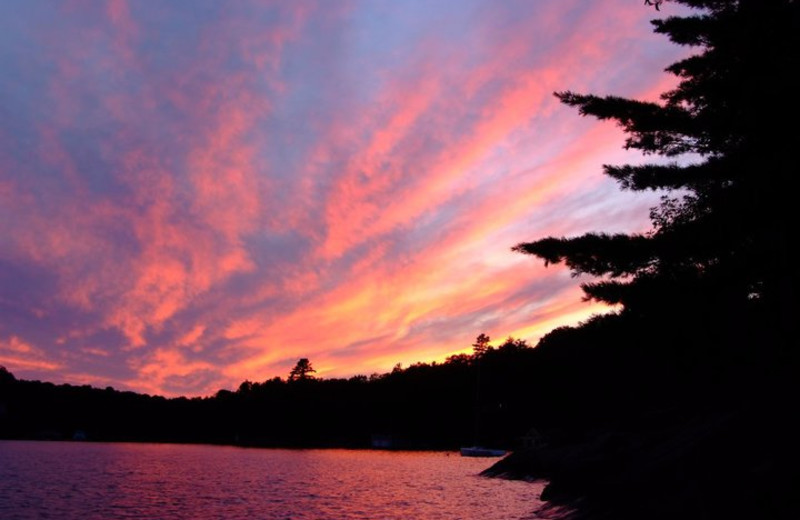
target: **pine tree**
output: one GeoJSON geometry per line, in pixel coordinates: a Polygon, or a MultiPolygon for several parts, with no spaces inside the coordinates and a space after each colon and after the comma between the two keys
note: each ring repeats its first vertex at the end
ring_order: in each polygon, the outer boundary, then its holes
{"type": "Polygon", "coordinates": [[[289,374],[288,381],[292,382],[295,381],[304,381],[314,379],[314,376],[310,374],[317,372],[313,368],[308,358],[300,358],[289,374]]]}
{"type": "Polygon", "coordinates": [[[481,333],[476,339],[472,345],[473,349],[473,353],[476,358],[478,358],[486,354],[486,353],[490,348],[490,342],[491,340],[489,336],[483,333],[481,333]]]}
{"type": "Polygon", "coordinates": [[[798,2],[791,0],[675,0],[694,9],[691,15],[654,20],[655,32],[667,35],[675,44],[694,47],[699,51],[665,69],[679,78],[678,87],[663,94],[659,103],[563,92],[554,94],[565,104],[578,108],[580,114],[617,122],[627,134],[625,147],[664,159],[641,165],[604,166],[604,172],[616,180],[624,190],[665,190],[661,204],[651,210],[652,230],[639,235],[592,233],[572,238],[547,238],[517,245],[512,249],[539,257],[547,263],[565,263],[575,275],[587,274],[598,278],[581,285],[588,299],[624,306],[623,314],[654,314],[675,306],[759,308],[762,315],[774,316],[780,337],[787,338],[796,318],[797,271],[790,262],[789,245],[793,234],[795,194],[789,183],[797,170],[792,155],[798,148],[798,104],[795,97],[800,91],[797,73],[800,26],[798,2]]]}

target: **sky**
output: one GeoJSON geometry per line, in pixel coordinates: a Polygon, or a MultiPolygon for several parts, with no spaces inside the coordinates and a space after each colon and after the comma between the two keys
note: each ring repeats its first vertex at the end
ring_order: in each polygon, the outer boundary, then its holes
{"type": "Polygon", "coordinates": [[[417,0],[232,1],[176,0],[167,2],[5,0],[0,5],[0,363],[19,378],[124,389],[169,396],[199,396],[287,374],[299,358],[309,358],[321,378],[376,373],[469,351],[476,335],[486,332],[497,344],[509,335],[534,343],[555,326],[574,324],[606,309],[582,300],[579,282],[567,270],[512,251],[514,244],[548,236],[569,236],[589,231],[630,232],[648,229],[648,211],[659,195],[624,192],[602,174],[602,164],[638,163],[644,158],[622,149],[624,136],[614,124],[583,118],[551,94],[562,90],[653,99],[674,83],[662,70],[684,52],[652,32],[648,19],[676,13],[668,4],[658,13],[638,0],[417,0]]]}

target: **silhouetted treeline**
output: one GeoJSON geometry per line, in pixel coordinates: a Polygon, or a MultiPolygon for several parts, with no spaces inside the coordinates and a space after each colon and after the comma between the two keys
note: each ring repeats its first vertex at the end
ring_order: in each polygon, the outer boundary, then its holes
{"type": "Polygon", "coordinates": [[[398,366],[390,373],[339,379],[316,379],[309,375],[313,370],[307,358],[300,361],[288,380],[276,378],[260,382],[244,381],[236,391],[221,390],[212,397],[171,399],[116,390],[18,380],[3,368],[0,388],[0,438],[72,438],[76,435],[92,440],[133,441],[201,442],[266,446],[329,446],[368,447],[377,438],[386,446],[401,448],[453,448],[478,442],[512,447],[533,423],[531,415],[537,404],[530,375],[525,368],[535,366],[535,351],[523,341],[510,338],[501,345],[472,355],[453,356],[443,363],[419,363],[403,369],[398,366]]]}
{"type": "Polygon", "coordinates": [[[753,311],[735,318],[729,306],[723,312],[674,312],[671,319],[647,319],[626,314],[597,317],[577,328],[565,327],[552,331],[533,349],[523,341],[509,338],[498,347],[450,357],[445,363],[419,363],[384,374],[343,379],[271,379],[261,382],[243,382],[236,391],[221,390],[208,398],[166,398],[116,390],[18,380],[5,370],[0,371],[0,438],[38,438],[71,439],[76,435],[92,440],[194,442],[266,446],[319,447],[369,447],[376,438],[395,448],[453,448],[474,443],[516,449],[532,426],[541,432],[579,431],[620,420],[639,421],[644,412],[697,413],[734,397],[761,394],[782,367],[791,366],[765,355],[765,345],[772,344],[766,329],[753,311]]]}

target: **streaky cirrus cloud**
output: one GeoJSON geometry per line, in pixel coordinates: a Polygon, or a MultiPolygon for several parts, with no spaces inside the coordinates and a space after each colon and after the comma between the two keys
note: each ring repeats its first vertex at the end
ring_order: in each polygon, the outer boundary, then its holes
{"type": "Polygon", "coordinates": [[[643,230],[656,195],[625,194],[600,174],[600,164],[642,159],[620,149],[622,134],[613,126],[582,119],[551,96],[553,91],[566,89],[654,98],[671,83],[659,72],[682,53],[651,33],[647,19],[656,13],[628,0],[540,2],[438,1],[248,2],[178,1],[169,3],[76,1],[53,4],[9,1],[0,10],[0,362],[20,377],[112,386],[167,395],[206,395],[242,382],[285,375],[299,357],[309,357],[322,377],[386,371],[396,364],[439,359],[464,350],[478,333],[519,336],[533,342],[553,327],[576,322],[605,309],[582,301],[576,281],[565,271],[510,252],[515,243],[547,235],[568,235],[595,229],[618,231],[643,230]]]}

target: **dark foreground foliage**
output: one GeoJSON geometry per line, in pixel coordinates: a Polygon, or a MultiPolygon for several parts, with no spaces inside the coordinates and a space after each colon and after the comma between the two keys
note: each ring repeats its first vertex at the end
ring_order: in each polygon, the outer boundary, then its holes
{"type": "Polygon", "coordinates": [[[799,395],[797,340],[797,269],[790,246],[796,235],[795,151],[800,143],[798,103],[794,99],[800,88],[796,67],[800,45],[800,4],[793,0],[675,0],[694,9],[695,15],[654,20],[655,30],[680,45],[690,46],[699,52],[668,67],[681,83],[658,103],[564,92],[556,96],[585,115],[616,121],[629,135],[625,146],[660,158],[644,165],[605,166],[605,172],[628,190],[666,190],[661,204],[652,210],[653,231],[636,235],[592,233],[575,238],[552,237],[518,245],[515,249],[541,258],[547,263],[565,263],[576,274],[596,277],[582,285],[587,298],[623,306],[618,316],[598,319],[579,328],[554,332],[544,343],[564,357],[571,351],[602,372],[618,361],[605,382],[598,373],[588,376],[601,390],[584,395],[599,406],[597,413],[578,413],[584,423],[564,421],[560,429],[551,431],[547,443],[495,465],[488,473],[552,479],[544,497],[575,507],[572,518],[630,518],[671,519],[800,518],[800,508],[793,483],[800,481],[798,449],[798,415],[793,396],[799,395]],[[615,415],[606,415],[602,400],[613,398],[615,415]]]}

